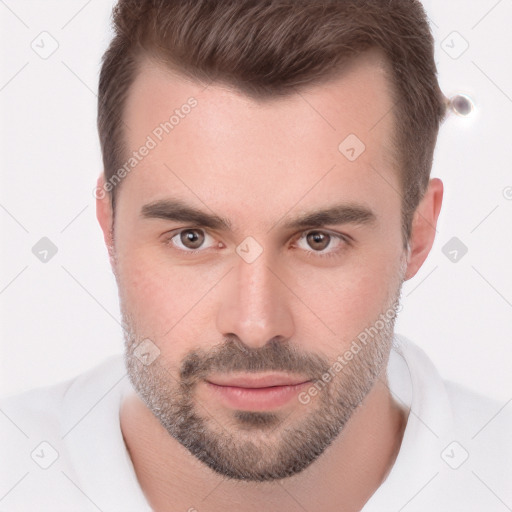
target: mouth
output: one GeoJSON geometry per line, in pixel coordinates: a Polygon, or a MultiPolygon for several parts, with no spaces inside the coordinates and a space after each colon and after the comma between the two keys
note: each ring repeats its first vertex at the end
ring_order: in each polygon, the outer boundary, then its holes
{"type": "Polygon", "coordinates": [[[261,411],[274,409],[282,406],[289,402],[303,389],[310,384],[312,380],[307,380],[303,377],[294,378],[286,375],[279,375],[275,375],[228,377],[214,377],[206,381],[207,387],[211,394],[225,405],[231,408],[248,411],[261,411]]]}

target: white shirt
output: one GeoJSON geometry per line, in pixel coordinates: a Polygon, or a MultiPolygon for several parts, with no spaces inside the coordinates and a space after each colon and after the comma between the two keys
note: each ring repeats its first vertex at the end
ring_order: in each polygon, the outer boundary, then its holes
{"type": "MultiPolygon", "coordinates": [[[[132,390],[124,365],[123,354],[108,358],[98,366],[70,380],[54,385],[3,398],[0,402],[0,512],[64,511],[69,512],[151,512],[150,508],[139,484],[120,429],[119,412],[123,396],[132,390]]],[[[390,388],[395,398],[410,410],[399,454],[388,476],[363,508],[363,512],[458,512],[504,512],[512,509],[512,403],[502,404],[481,396],[453,383],[442,380],[432,363],[422,350],[402,335],[396,334],[388,368],[390,388]]]]}

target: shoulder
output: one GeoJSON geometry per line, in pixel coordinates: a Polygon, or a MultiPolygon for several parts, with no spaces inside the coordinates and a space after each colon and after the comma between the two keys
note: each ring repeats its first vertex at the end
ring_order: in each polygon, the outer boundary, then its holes
{"type": "Polygon", "coordinates": [[[0,410],[14,422],[19,422],[28,428],[35,421],[39,431],[42,423],[58,423],[70,402],[79,397],[85,401],[98,390],[104,389],[110,384],[115,384],[117,378],[121,378],[125,375],[124,362],[121,354],[117,354],[106,359],[92,368],[76,376],[51,385],[38,387],[24,392],[6,395],[0,398],[0,410]]]}
{"type": "MultiPolygon", "coordinates": [[[[5,506],[11,506],[13,510],[34,510],[33,504],[37,502],[37,510],[43,511],[64,510],[89,510],[90,502],[86,496],[90,492],[102,503],[129,503],[134,497],[136,481],[122,437],[119,421],[119,409],[123,394],[130,388],[123,357],[119,354],[108,358],[94,367],[72,378],[55,384],[0,398],[0,497],[5,494],[5,506]],[[102,485],[105,480],[111,481],[109,486],[102,485]],[[77,493],[77,487],[85,493],[77,493]]],[[[121,506],[117,509],[130,510],[129,506],[121,506]]]]}
{"type": "Polygon", "coordinates": [[[74,377],[55,384],[36,388],[19,393],[7,395],[0,399],[0,459],[26,462],[26,457],[19,457],[20,453],[30,454],[44,442],[51,445],[56,452],[66,451],[66,438],[69,432],[82,422],[88,416],[92,416],[97,423],[101,422],[108,408],[115,409],[115,403],[119,402],[119,393],[123,390],[123,386],[116,387],[123,379],[127,380],[123,357],[119,354],[108,358],[94,367],[74,377]]]}
{"type": "Polygon", "coordinates": [[[462,468],[467,475],[467,480],[471,484],[469,488],[475,489],[493,499],[497,496],[503,502],[512,503],[512,488],[509,484],[512,480],[512,438],[510,434],[512,430],[512,399],[502,402],[484,395],[452,381],[444,381],[446,392],[451,405],[454,437],[443,453],[452,460],[460,459],[463,464],[462,468]]]}
{"type": "Polygon", "coordinates": [[[477,418],[484,418],[491,414],[493,415],[502,411],[502,417],[509,422],[512,420],[512,407],[507,406],[511,404],[511,400],[503,402],[462,385],[456,382],[445,379],[443,382],[453,410],[457,417],[477,418]]]}
{"type": "Polygon", "coordinates": [[[512,391],[510,401],[500,401],[443,377],[427,354],[417,345],[403,336],[397,335],[394,347],[406,363],[411,391],[411,406],[401,450],[398,456],[394,482],[399,485],[409,481],[419,488],[434,477],[434,483],[421,493],[421,498],[415,498],[416,510],[493,510],[500,506],[499,500],[506,503],[512,503],[512,437],[512,391]]]}
{"type": "Polygon", "coordinates": [[[509,485],[512,477],[512,403],[512,391],[510,401],[500,401],[441,376],[433,363],[420,347],[401,337],[401,347],[409,365],[413,386],[420,399],[415,402],[424,406],[422,410],[417,404],[417,411],[438,437],[436,450],[446,465],[444,471],[452,472],[458,478],[466,478],[469,487],[460,486],[464,489],[490,487],[503,499],[512,503],[512,489],[509,485]]]}
{"type": "Polygon", "coordinates": [[[493,424],[501,428],[512,427],[512,390],[510,400],[502,402],[461,384],[444,378],[438,371],[435,365],[421,347],[402,335],[398,335],[395,341],[397,350],[405,359],[409,368],[411,380],[416,393],[420,395],[423,401],[429,398],[433,409],[442,410],[444,414],[449,414],[456,430],[472,437],[476,434],[478,429],[493,424]]]}
{"type": "Polygon", "coordinates": [[[454,426],[456,430],[462,433],[473,444],[483,443],[488,450],[490,444],[499,445],[499,452],[506,453],[512,462],[512,439],[510,435],[512,428],[512,395],[509,401],[500,401],[480,393],[450,380],[445,380],[444,384],[452,412],[454,426]]]}
{"type": "Polygon", "coordinates": [[[71,510],[85,510],[77,500],[76,490],[69,481],[77,482],[82,477],[76,474],[77,448],[83,444],[92,457],[96,456],[95,449],[97,442],[91,434],[109,419],[107,408],[114,409],[112,401],[119,400],[113,392],[110,397],[110,404],[106,394],[125,373],[122,355],[110,357],[94,367],[74,377],[52,385],[44,386],[0,398],[0,494],[6,494],[6,505],[31,507],[36,495],[40,505],[39,510],[55,510],[57,505],[71,510]]]}

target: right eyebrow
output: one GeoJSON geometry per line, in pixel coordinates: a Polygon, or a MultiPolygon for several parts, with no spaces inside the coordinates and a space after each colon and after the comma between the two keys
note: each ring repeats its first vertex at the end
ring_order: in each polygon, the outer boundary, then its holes
{"type": "Polygon", "coordinates": [[[143,206],[141,210],[141,216],[144,218],[157,218],[167,220],[185,222],[190,222],[207,228],[219,230],[231,230],[232,226],[231,222],[227,219],[214,214],[204,212],[179,200],[173,199],[166,199],[152,202],[143,206]]]}

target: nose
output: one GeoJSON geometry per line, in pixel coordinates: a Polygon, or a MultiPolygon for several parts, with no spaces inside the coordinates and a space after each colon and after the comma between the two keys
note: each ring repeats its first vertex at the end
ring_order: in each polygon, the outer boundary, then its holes
{"type": "Polygon", "coordinates": [[[246,347],[257,348],[263,346],[273,339],[288,339],[294,334],[294,324],[289,302],[291,298],[291,294],[282,281],[286,282],[286,276],[266,257],[265,250],[255,261],[248,263],[241,258],[236,258],[235,267],[229,274],[228,279],[223,283],[221,303],[219,307],[217,318],[217,327],[222,336],[236,335],[246,347]]]}

